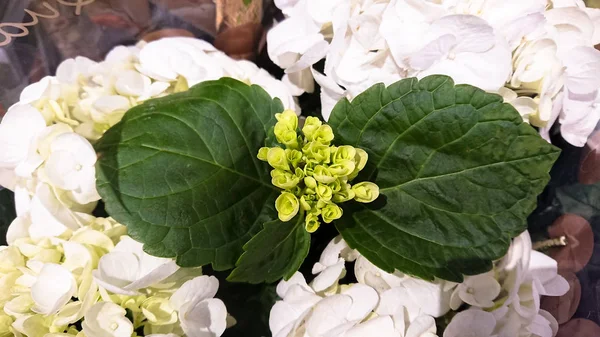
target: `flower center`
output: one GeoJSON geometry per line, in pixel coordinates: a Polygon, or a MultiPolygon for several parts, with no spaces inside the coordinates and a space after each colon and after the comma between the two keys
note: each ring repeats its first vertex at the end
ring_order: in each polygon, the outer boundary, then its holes
{"type": "Polygon", "coordinates": [[[75,167],[76,172],[77,171],[80,171],[82,169],[82,165],[81,164],[77,164],[75,167]]]}
{"type": "Polygon", "coordinates": [[[448,59],[453,60],[455,59],[456,55],[454,52],[450,52],[448,55],[448,59]]]}
{"type": "Polygon", "coordinates": [[[110,329],[114,331],[118,328],[118,324],[115,322],[114,322],[110,325],[110,329]]]}
{"type": "Polygon", "coordinates": [[[470,288],[467,288],[466,292],[469,294],[473,294],[474,293],[474,289],[472,287],[468,287],[470,288]]]}

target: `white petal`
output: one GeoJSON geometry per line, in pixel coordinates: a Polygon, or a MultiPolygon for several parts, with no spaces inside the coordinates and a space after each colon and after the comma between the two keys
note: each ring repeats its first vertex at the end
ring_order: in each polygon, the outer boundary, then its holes
{"type": "Polygon", "coordinates": [[[315,277],[311,283],[311,286],[315,292],[320,292],[325,290],[337,283],[338,281],[343,275],[345,271],[345,261],[340,258],[338,263],[326,268],[322,271],[315,277]]]}
{"type": "Polygon", "coordinates": [[[306,324],[306,330],[309,336],[320,336],[337,327],[346,323],[347,323],[346,317],[352,305],[352,297],[345,295],[333,295],[322,300],[314,307],[313,312],[306,324]]]}
{"type": "Polygon", "coordinates": [[[78,174],[78,168],[81,169],[80,165],[75,157],[72,153],[65,151],[55,151],[48,158],[44,167],[44,170],[51,184],[62,189],[71,190],[78,188],[79,182],[76,178],[78,174]]]}
{"type": "Polygon", "coordinates": [[[119,75],[115,83],[115,88],[117,92],[121,95],[128,96],[141,96],[150,90],[151,80],[147,76],[143,75],[136,71],[128,70],[119,75]]]}
{"type": "Polygon", "coordinates": [[[450,301],[451,291],[444,290],[446,284],[441,281],[430,282],[410,277],[408,277],[402,282],[402,286],[407,289],[409,295],[414,302],[419,304],[422,311],[426,314],[435,317],[440,317],[446,314],[450,308],[450,301]]]}
{"type": "Polygon", "coordinates": [[[175,261],[171,260],[167,262],[162,264],[146,274],[143,270],[144,270],[143,265],[141,266],[142,274],[143,276],[130,284],[124,287],[125,290],[133,290],[133,291],[151,286],[152,285],[158,283],[163,280],[175,273],[179,268],[175,261]]]}
{"type": "Polygon", "coordinates": [[[8,228],[6,236],[6,240],[9,245],[14,243],[14,241],[21,238],[25,238],[29,236],[29,228],[31,224],[31,220],[29,214],[24,214],[14,219],[8,228]]]}
{"type": "Polygon", "coordinates": [[[301,272],[297,272],[288,280],[283,280],[279,282],[276,288],[276,292],[280,298],[286,298],[287,294],[291,287],[295,285],[299,285],[303,288],[309,291],[313,291],[308,285],[304,277],[301,272]]]}
{"type": "Polygon", "coordinates": [[[67,303],[76,292],[77,288],[75,280],[70,272],[62,266],[55,264],[45,264],[40,273],[35,283],[31,289],[31,295],[36,305],[31,310],[46,315],[55,313],[67,303]]]}
{"type": "Polygon", "coordinates": [[[269,319],[269,325],[271,333],[275,336],[281,332],[285,329],[291,330],[293,323],[304,311],[291,304],[284,301],[277,301],[271,309],[269,319]]]}
{"type": "Polygon", "coordinates": [[[67,151],[76,155],[77,160],[81,165],[88,166],[93,166],[97,159],[95,151],[89,141],[75,133],[64,133],[57,136],[51,145],[51,151],[67,151]]]}
{"type": "Polygon", "coordinates": [[[47,76],[39,81],[29,85],[22,90],[19,101],[22,104],[27,104],[36,101],[41,98],[49,91],[49,87],[53,84],[54,80],[53,77],[47,76]]]}
{"type": "Polygon", "coordinates": [[[433,65],[434,63],[447,56],[451,49],[456,45],[457,41],[456,36],[449,34],[445,34],[427,44],[424,48],[413,54],[408,59],[408,64],[411,68],[419,70],[426,69],[433,65]]]}
{"type": "Polygon", "coordinates": [[[40,184],[37,189],[31,203],[31,207],[30,211],[32,224],[30,228],[30,235],[35,238],[58,236],[68,229],[77,229],[79,226],[69,209],[60,203],[49,186],[46,184],[40,184]]]}
{"type": "Polygon", "coordinates": [[[438,37],[446,35],[454,35],[456,44],[453,49],[454,53],[472,52],[473,53],[483,53],[493,48],[495,39],[493,29],[484,19],[471,15],[448,15],[436,20],[431,26],[428,35],[438,37]]]}
{"type": "Polygon", "coordinates": [[[101,257],[98,263],[98,269],[93,271],[94,280],[103,288],[116,294],[131,295],[136,295],[137,291],[124,289],[127,285],[136,280],[139,268],[139,262],[135,255],[123,252],[113,251],[101,257]]]}
{"type": "Polygon", "coordinates": [[[221,336],[226,329],[227,311],[223,302],[218,299],[211,298],[202,301],[186,303],[181,309],[179,316],[183,330],[188,337],[198,337],[221,336]]]}
{"type": "Polygon", "coordinates": [[[288,89],[293,96],[299,96],[305,92],[312,93],[314,90],[314,79],[312,75],[311,69],[306,69],[293,73],[289,73],[284,75],[281,81],[288,87],[288,89]]]}
{"type": "Polygon", "coordinates": [[[214,276],[200,276],[184,283],[170,298],[170,304],[175,310],[179,310],[185,303],[198,303],[204,300],[209,299],[214,297],[218,290],[219,282],[214,276]]]}
{"type": "Polygon", "coordinates": [[[46,127],[46,123],[41,113],[36,109],[29,105],[16,105],[11,107],[3,118],[0,124],[0,148],[3,148],[0,152],[0,168],[14,168],[21,162],[25,160],[29,153],[29,150],[36,136],[46,127]]]}
{"type": "Polygon", "coordinates": [[[379,297],[376,291],[371,287],[361,284],[355,284],[343,290],[342,294],[350,296],[352,299],[352,306],[350,310],[347,314],[346,319],[350,321],[360,321],[368,315],[375,307],[379,301],[379,297]]]}
{"type": "Polygon", "coordinates": [[[460,337],[464,335],[464,331],[468,331],[471,335],[479,337],[485,337],[490,336],[496,325],[496,320],[491,313],[483,311],[471,309],[459,313],[453,317],[450,323],[446,328],[444,332],[444,337],[460,337]]]}
{"type": "Polygon", "coordinates": [[[425,315],[421,315],[411,322],[406,332],[406,337],[417,337],[426,336],[427,333],[435,334],[437,330],[435,321],[433,317],[425,315]]]}
{"type": "Polygon", "coordinates": [[[596,75],[600,70],[600,52],[592,47],[577,47],[568,51],[568,53],[563,57],[563,61],[566,68],[567,80],[565,84],[569,89],[569,91],[579,94],[586,94],[598,90],[600,87],[600,79],[596,75]]]}
{"type": "Polygon", "coordinates": [[[330,77],[326,76],[311,68],[312,75],[313,75],[315,80],[321,87],[321,97],[322,109],[321,113],[325,121],[327,121],[335,105],[340,99],[344,97],[345,91],[330,77]]]}
{"type": "Polygon", "coordinates": [[[387,337],[398,337],[398,332],[394,328],[394,324],[390,316],[380,316],[360,324],[351,329],[344,334],[344,337],[364,337],[368,336],[387,337]]]}

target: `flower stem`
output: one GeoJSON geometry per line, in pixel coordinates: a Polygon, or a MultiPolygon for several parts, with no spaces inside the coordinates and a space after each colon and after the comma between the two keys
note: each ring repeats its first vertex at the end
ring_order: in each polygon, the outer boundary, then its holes
{"type": "Polygon", "coordinates": [[[532,245],[534,250],[542,251],[550,248],[557,247],[563,247],[567,245],[568,244],[566,236],[559,236],[561,237],[536,242],[532,245]]]}

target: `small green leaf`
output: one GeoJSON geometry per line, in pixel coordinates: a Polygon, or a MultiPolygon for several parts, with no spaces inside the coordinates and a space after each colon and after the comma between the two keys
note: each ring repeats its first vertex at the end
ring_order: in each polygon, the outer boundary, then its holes
{"type": "Polygon", "coordinates": [[[6,233],[9,226],[16,217],[16,213],[14,199],[14,193],[8,189],[4,189],[0,187],[0,245],[6,245],[6,233]]]}
{"type": "Polygon", "coordinates": [[[600,183],[594,184],[576,184],[567,186],[563,186],[557,189],[556,196],[562,208],[563,213],[571,213],[579,215],[590,221],[596,216],[600,215],[600,183]]]}
{"type": "Polygon", "coordinates": [[[535,207],[536,198],[549,180],[549,170],[559,154],[559,150],[541,138],[533,128],[523,122],[517,111],[498,96],[467,85],[455,85],[447,76],[429,76],[419,81],[413,78],[400,81],[386,88],[383,84],[375,85],[350,102],[344,99],[336,105],[329,121],[335,132],[337,142],[362,148],[368,152],[369,161],[357,179],[375,182],[380,188],[381,197],[372,204],[354,204],[344,209],[344,217],[335,223],[346,241],[379,267],[389,272],[395,269],[430,280],[437,277],[458,282],[463,281],[463,274],[471,275],[484,272],[492,268],[492,261],[504,255],[512,238],[526,229],[526,218],[535,207]]]}
{"type": "Polygon", "coordinates": [[[289,279],[297,271],[309,252],[311,236],[304,228],[304,215],[298,215],[293,219],[287,222],[276,220],[264,224],[264,229],[251,239],[244,247],[245,252],[238,261],[237,266],[228,277],[228,281],[256,283],[265,282],[276,282],[282,278],[289,279]]]}
{"type": "Polygon", "coordinates": [[[249,6],[252,2],[254,0],[243,0],[244,5],[249,6]]]}
{"type": "Polygon", "coordinates": [[[279,193],[271,183],[268,165],[259,161],[256,155],[260,147],[265,145],[266,133],[276,122],[274,114],[283,111],[281,101],[272,99],[261,87],[248,85],[230,78],[206,82],[193,87],[188,91],[149,101],[128,111],[121,122],[106,132],[97,145],[100,158],[97,165],[97,184],[108,213],[118,221],[126,225],[131,236],[144,244],[145,251],[155,256],[175,258],[178,264],[185,267],[211,264],[215,270],[232,269],[242,253],[244,244],[260,231],[264,223],[277,219],[277,213],[273,211],[274,202],[279,193]]]}

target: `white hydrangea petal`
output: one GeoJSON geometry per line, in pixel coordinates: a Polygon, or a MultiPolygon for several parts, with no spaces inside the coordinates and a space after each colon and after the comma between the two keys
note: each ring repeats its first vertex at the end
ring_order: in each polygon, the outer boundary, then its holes
{"type": "Polygon", "coordinates": [[[491,313],[479,310],[470,309],[459,313],[453,317],[450,323],[446,328],[444,332],[444,337],[463,337],[465,331],[469,331],[470,335],[481,337],[489,337],[494,329],[497,321],[491,313]]]}
{"type": "Polygon", "coordinates": [[[136,279],[138,275],[139,261],[135,255],[127,253],[114,251],[101,257],[98,263],[98,268],[92,272],[95,282],[103,288],[113,293],[132,296],[137,294],[137,291],[124,289],[125,287],[136,279]]]}
{"type": "Polygon", "coordinates": [[[344,97],[345,91],[331,78],[320,73],[312,68],[311,69],[312,74],[316,82],[320,85],[321,89],[320,98],[321,96],[321,111],[323,119],[326,121],[328,120],[332,110],[335,105],[340,99],[344,97]]]}
{"type": "Polygon", "coordinates": [[[367,321],[358,325],[347,331],[344,335],[344,337],[363,337],[367,336],[390,337],[399,337],[398,332],[394,328],[394,324],[392,318],[389,316],[380,316],[367,321]]]}
{"type": "Polygon", "coordinates": [[[82,323],[83,333],[87,336],[103,336],[126,337],[130,336],[133,332],[133,324],[126,316],[126,310],[117,304],[110,302],[98,302],[89,309],[86,313],[82,323]]]}
{"type": "Polygon", "coordinates": [[[421,315],[411,322],[406,332],[406,337],[420,337],[425,336],[429,333],[433,336],[437,330],[435,320],[433,317],[426,315],[421,315]]]}
{"type": "Polygon", "coordinates": [[[29,228],[31,224],[31,220],[29,214],[26,214],[19,216],[12,221],[8,228],[6,236],[6,240],[9,245],[11,245],[17,240],[21,238],[25,238],[29,236],[29,228]]]}
{"type": "Polygon", "coordinates": [[[297,306],[291,304],[284,301],[277,301],[271,309],[269,317],[269,326],[270,330],[274,336],[282,332],[286,335],[292,330],[294,321],[303,314],[304,310],[300,310],[297,306]]]}
{"type": "Polygon", "coordinates": [[[47,315],[56,313],[61,308],[74,296],[77,290],[77,285],[71,273],[65,268],[56,264],[45,264],[42,269],[31,289],[31,295],[36,305],[31,309],[35,312],[47,315]]]}
{"type": "Polygon", "coordinates": [[[46,121],[39,111],[30,105],[15,105],[9,109],[0,122],[0,148],[3,148],[0,152],[0,168],[14,168],[20,163],[26,159],[30,152],[30,148],[37,135],[46,127],[46,121]]]}
{"type": "Polygon", "coordinates": [[[455,45],[457,42],[456,36],[449,34],[445,34],[427,44],[424,48],[413,54],[408,59],[408,64],[411,68],[420,70],[429,68],[429,67],[442,58],[446,57],[455,45]]]}
{"type": "Polygon", "coordinates": [[[24,88],[20,95],[19,102],[21,104],[26,104],[34,102],[45,96],[48,91],[50,91],[50,86],[55,83],[54,77],[46,76],[39,81],[31,84],[24,88]]]}
{"type": "Polygon", "coordinates": [[[433,22],[428,33],[430,35],[440,37],[446,35],[454,35],[456,44],[453,49],[453,53],[461,53],[465,52],[478,53],[482,53],[491,49],[495,44],[496,38],[492,27],[483,19],[473,15],[462,15],[451,15],[445,16],[433,22]]]}
{"type": "Polygon", "coordinates": [[[136,71],[128,70],[119,75],[115,83],[115,88],[117,92],[121,95],[126,96],[141,96],[150,90],[151,82],[150,78],[136,71]]]}
{"type": "Polygon", "coordinates": [[[31,203],[30,215],[32,224],[29,231],[32,238],[36,238],[58,236],[68,229],[77,229],[79,226],[71,211],[58,200],[51,189],[47,184],[40,184],[37,188],[31,203]]]}
{"type": "Polygon", "coordinates": [[[565,84],[571,92],[578,94],[586,94],[598,90],[600,87],[600,79],[596,75],[600,70],[600,52],[592,47],[582,46],[571,49],[562,56],[563,61],[566,68],[567,80],[565,84]]]}
{"type": "Polygon", "coordinates": [[[360,284],[355,284],[341,291],[342,294],[350,296],[352,299],[352,306],[347,314],[346,319],[352,321],[360,321],[375,309],[379,301],[379,297],[376,291],[372,288],[366,285],[360,284]]]}
{"type": "Polygon", "coordinates": [[[345,262],[343,259],[339,259],[339,262],[333,265],[327,267],[316,276],[311,283],[311,286],[315,292],[320,292],[325,290],[329,288],[335,284],[337,284],[338,280],[342,277],[345,272],[345,262]]]}
{"type": "Polygon", "coordinates": [[[303,288],[308,291],[313,291],[308,285],[303,275],[299,272],[295,272],[290,279],[286,280],[281,280],[276,287],[276,291],[277,295],[281,298],[286,298],[288,292],[292,286],[299,285],[303,288]]]}
{"type": "Polygon", "coordinates": [[[180,309],[179,316],[182,327],[186,335],[190,337],[198,337],[221,336],[226,329],[227,311],[223,302],[218,299],[211,298],[196,302],[188,302],[180,309]]]}
{"type": "Polygon", "coordinates": [[[176,310],[177,310],[187,303],[195,302],[196,303],[214,297],[218,291],[219,283],[218,279],[213,276],[200,276],[184,283],[170,298],[170,305],[176,310]]]}
{"type": "MultiPolygon", "coordinates": [[[[142,277],[136,280],[130,284],[124,287],[125,290],[136,290],[148,287],[152,285],[160,282],[176,272],[179,268],[175,261],[171,260],[166,263],[164,263],[154,269],[148,273],[142,272],[142,277]]],[[[141,270],[143,270],[143,266],[142,264],[141,270]]]]}
{"type": "Polygon", "coordinates": [[[340,294],[325,298],[314,306],[312,314],[306,323],[306,331],[311,336],[319,336],[324,334],[338,326],[347,323],[346,317],[351,308],[353,300],[350,296],[340,294]]]}
{"type": "Polygon", "coordinates": [[[426,281],[411,277],[406,277],[402,283],[402,287],[406,288],[413,302],[420,304],[420,309],[426,314],[435,317],[440,317],[446,314],[450,309],[450,299],[452,292],[444,289],[446,285],[445,282],[438,280],[431,282],[426,281]]]}

